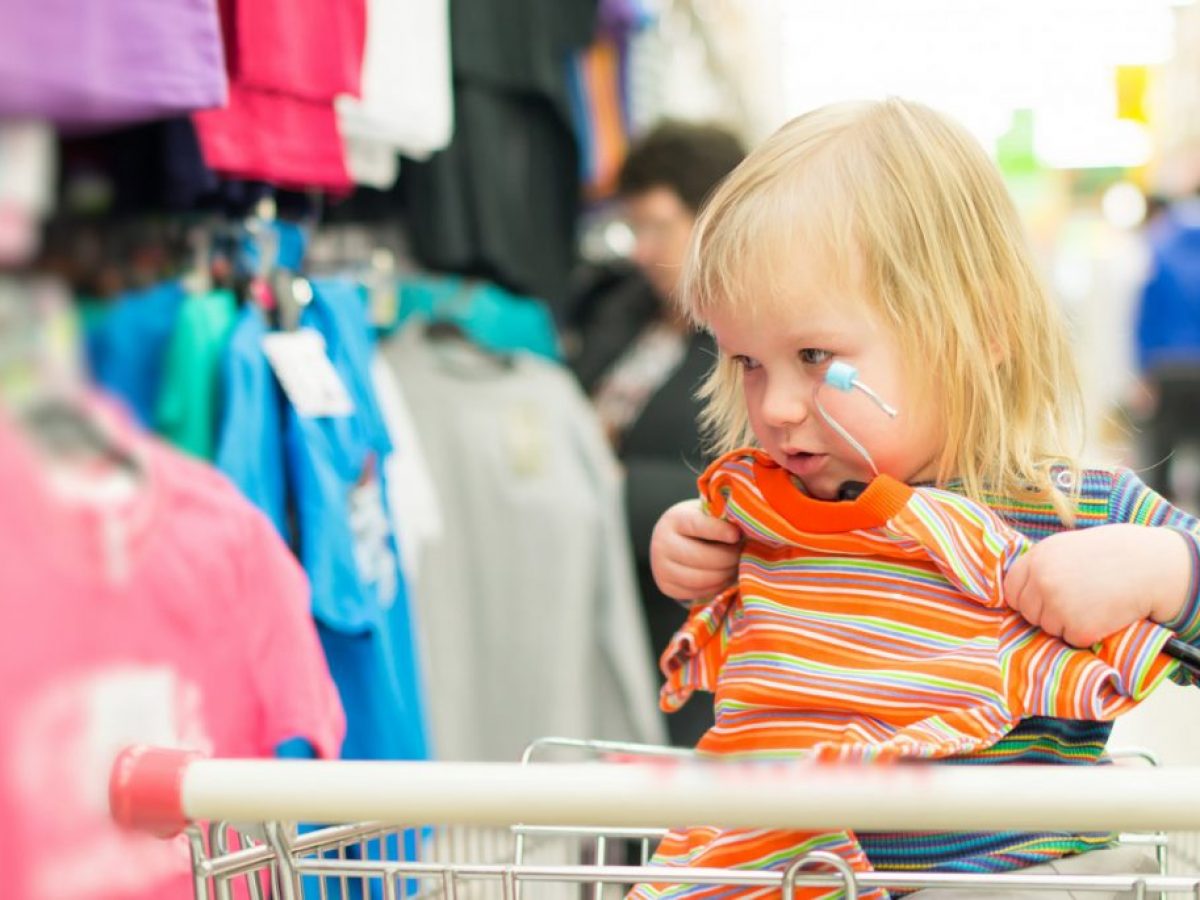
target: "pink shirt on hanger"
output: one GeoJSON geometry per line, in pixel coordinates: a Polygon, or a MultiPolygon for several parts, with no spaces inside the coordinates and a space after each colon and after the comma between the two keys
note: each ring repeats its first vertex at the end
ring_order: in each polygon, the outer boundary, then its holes
{"type": "Polygon", "coordinates": [[[223,108],[199,112],[193,118],[206,164],[223,175],[265,181],[283,188],[313,188],[347,194],[352,188],[333,104],[338,95],[360,93],[366,23],[365,0],[221,0],[219,5],[230,83],[228,104],[223,108]]]}
{"type": "Polygon", "coordinates": [[[220,756],[264,757],[290,738],[306,738],[322,757],[337,756],[344,731],[343,715],[310,618],[307,579],[272,527],[218,472],[120,424],[116,433],[140,462],[137,490],[104,497],[94,488],[67,499],[22,437],[0,414],[0,472],[4,485],[0,516],[0,760],[0,861],[5,897],[15,900],[166,900],[192,897],[186,843],[121,832],[109,819],[106,800],[107,773],[115,752],[131,742],[173,746],[220,756]]]}
{"type": "Polygon", "coordinates": [[[244,87],[234,82],[231,86],[228,107],[195,113],[193,119],[206,165],[224,175],[268,182],[283,188],[315,188],[346,194],[353,188],[332,102],[314,101],[244,87]]]}
{"type": "Polygon", "coordinates": [[[245,87],[287,94],[304,99],[329,101],[341,94],[360,95],[367,22],[365,0],[222,0],[222,16],[231,5],[235,19],[233,42],[228,50],[232,61],[231,74],[245,87]]]}

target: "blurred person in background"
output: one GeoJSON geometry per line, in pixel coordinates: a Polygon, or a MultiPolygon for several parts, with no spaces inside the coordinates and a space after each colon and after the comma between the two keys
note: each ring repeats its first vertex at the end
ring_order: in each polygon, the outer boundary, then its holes
{"type": "Polygon", "coordinates": [[[1142,382],[1135,410],[1145,421],[1146,480],[1149,485],[1173,501],[1195,511],[1200,500],[1200,477],[1194,457],[1200,453],[1200,196],[1192,196],[1160,208],[1151,205],[1144,228],[1150,251],[1149,273],[1141,294],[1136,321],[1136,359],[1142,382]],[[1186,459],[1193,461],[1190,468],[1180,464],[1186,459]]]}
{"type": "MultiPolygon", "coordinates": [[[[576,292],[568,323],[578,339],[571,365],[594,405],[607,435],[625,468],[628,524],[637,560],[640,589],[655,654],[661,652],[686,617],[685,610],[656,589],[649,566],[650,535],[657,518],[675,502],[695,495],[697,477],[706,464],[698,426],[699,403],[694,395],[715,356],[710,335],[695,331],[671,302],[695,219],[704,200],[746,154],[737,136],[720,126],[667,121],[654,128],[632,147],[618,177],[618,193],[625,220],[634,234],[633,266],[593,269],[576,292]]],[[[712,710],[696,703],[668,719],[672,743],[691,747],[712,723],[712,710]]]]}

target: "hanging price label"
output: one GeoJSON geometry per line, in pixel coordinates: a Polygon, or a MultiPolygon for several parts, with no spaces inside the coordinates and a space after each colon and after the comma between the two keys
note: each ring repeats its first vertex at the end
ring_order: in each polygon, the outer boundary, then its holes
{"type": "Polygon", "coordinates": [[[263,338],[263,349],[287,397],[299,415],[310,418],[350,416],[354,411],[354,404],[341,378],[327,355],[323,337],[314,329],[305,328],[294,331],[272,333],[263,338]]]}

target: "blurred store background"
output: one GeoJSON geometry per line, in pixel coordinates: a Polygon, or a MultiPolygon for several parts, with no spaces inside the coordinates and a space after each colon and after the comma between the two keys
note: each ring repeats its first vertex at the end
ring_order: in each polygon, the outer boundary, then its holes
{"type": "MultiPolygon", "coordinates": [[[[654,591],[646,560],[651,525],[672,502],[690,496],[703,461],[692,396],[712,349],[675,318],[668,303],[681,250],[703,197],[746,151],[791,117],[830,101],[901,95],[958,116],[994,155],[1020,208],[1045,276],[1070,319],[1089,406],[1088,458],[1129,465],[1186,508],[1200,510],[1200,4],[1180,0],[89,0],[8,0],[0,5],[0,686],[0,818],[23,824],[0,842],[0,872],[18,873],[3,897],[179,896],[179,847],[139,842],[108,827],[100,780],[117,746],[147,740],[223,754],[376,758],[511,759],[540,734],[689,743],[705,721],[665,721],[657,710],[656,654],[683,614],[654,591]],[[119,857],[128,882],[97,883],[93,873],[119,857]]],[[[1172,762],[1199,763],[1200,707],[1179,688],[1119,723],[1115,743],[1148,743],[1172,762]]]]}

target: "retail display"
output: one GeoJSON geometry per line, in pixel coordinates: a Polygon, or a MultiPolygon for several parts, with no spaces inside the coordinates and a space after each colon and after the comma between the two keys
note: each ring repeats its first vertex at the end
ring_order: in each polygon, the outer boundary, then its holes
{"type": "MultiPolygon", "coordinates": [[[[31,324],[0,305],[0,470],[7,487],[0,517],[0,594],[9,622],[0,690],[0,813],[14,826],[0,844],[0,893],[15,900],[180,898],[192,893],[184,846],[119,832],[104,808],[104,775],[118,748],[139,741],[221,756],[394,760],[441,758],[511,759],[544,734],[662,741],[651,652],[641,621],[623,521],[619,472],[561,358],[555,318],[542,297],[570,268],[580,179],[559,51],[586,44],[596,22],[593,0],[559,11],[531,2],[521,16],[548,13],[531,61],[512,56],[527,22],[506,11],[499,44],[474,29],[486,21],[447,2],[197,0],[105,5],[18,2],[4,28],[0,118],[0,160],[0,252],[23,272],[0,284],[0,300],[41,295],[27,271],[53,273],[73,293],[63,317],[31,324]],[[399,228],[424,247],[427,207],[389,205],[384,224],[364,220],[365,243],[308,260],[308,244],[370,193],[338,205],[357,183],[390,188],[403,155],[465,186],[453,165],[464,141],[505,166],[470,189],[486,198],[499,265],[423,272],[388,236],[399,228]],[[439,330],[467,353],[505,361],[496,371],[455,382],[434,363],[439,330]],[[517,410],[465,444],[437,413],[493,402],[517,410]],[[520,245],[505,245],[514,197],[504,174],[523,171],[545,213],[520,226],[520,245]],[[472,465],[470,447],[506,445],[530,474],[472,465]],[[49,338],[75,350],[71,378],[54,376],[37,361],[49,338]],[[415,334],[425,348],[407,361],[399,348],[415,334]],[[508,132],[506,123],[529,120],[532,132],[508,132]]],[[[425,836],[414,830],[364,855],[411,856],[425,836]]]]}

